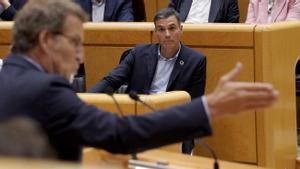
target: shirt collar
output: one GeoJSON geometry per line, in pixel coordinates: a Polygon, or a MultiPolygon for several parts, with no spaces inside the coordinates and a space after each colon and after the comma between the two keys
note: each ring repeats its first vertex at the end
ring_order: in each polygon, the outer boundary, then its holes
{"type": "Polygon", "coordinates": [[[95,0],[91,0],[92,4],[98,6],[102,6],[105,2],[105,0],[103,0],[99,2],[98,2],[95,0]]]}
{"type": "Polygon", "coordinates": [[[165,57],[161,55],[160,50],[160,46],[159,44],[158,51],[158,57],[163,60],[167,61],[171,61],[175,59],[176,60],[177,59],[179,54],[181,50],[181,45],[180,43],[179,48],[177,52],[174,57],[168,59],[165,57]]]}
{"type": "Polygon", "coordinates": [[[38,63],[29,57],[27,56],[23,56],[23,57],[26,61],[30,63],[39,70],[43,72],[46,72],[46,70],[38,63]]]}

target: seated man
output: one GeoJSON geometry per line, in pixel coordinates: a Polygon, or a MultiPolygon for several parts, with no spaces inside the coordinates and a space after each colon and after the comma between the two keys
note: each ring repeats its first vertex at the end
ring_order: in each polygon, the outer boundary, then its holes
{"type": "MultiPolygon", "coordinates": [[[[140,94],[151,94],[177,90],[183,90],[188,92],[193,99],[204,94],[205,87],[206,65],[206,58],[201,54],[180,43],[180,39],[182,35],[182,26],[177,12],[170,8],[166,8],[157,13],[154,18],[155,30],[155,34],[159,42],[158,44],[140,45],[131,50],[130,54],[106,77],[92,88],[90,92],[104,92],[109,88],[117,89],[126,82],[128,82],[127,92],[133,90],[140,94]]],[[[183,143],[182,153],[191,154],[194,145],[193,141],[188,141],[183,143]]]]}
{"type": "Polygon", "coordinates": [[[18,10],[25,4],[27,0],[0,0],[0,19],[10,21],[12,21],[15,15],[17,10],[18,10]]]}
{"type": "Polygon", "coordinates": [[[31,0],[17,14],[12,31],[13,32],[12,41],[13,46],[11,54],[5,59],[3,68],[0,73],[0,119],[24,115],[37,121],[45,131],[59,158],[63,160],[79,160],[81,152],[83,146],[90,146],[103,149],[113,153],[136,153],[144,150],[198,137],[202,137],[212,134],[210,120],[229,114],[234,115],[242,111],[268,107],[276,101],[278,93],[270,84],[233,82],[243,66],[239,64],[231,71],[222,77],[217,87],[212,93],[195,99],[189,103],[168,109],[142,115],[120,117],[116,114],[104,111],[83,102],[72,89],[69,83],[76,72],[83,58],[83,24],[86,20],[86,16],[80,7],[68,0],[31,0]]]}
{"type": "Polygon", "coordinates": [[[107,88],[117,89],[126,82],[128,82],[127,92],[133,90],[140,94],[148,94],[159,93],[168,91],[181,90],[187,91],[193,99],[204,94],[205,87],[206,65],[206,58],[201,54],[189,48],[180,42],[181,37],[183,32],[181,23],[177,12],[170,8],[159,11],[154,17],[155,31],[155,35],[160,43],[156,44],[139,45],[131,50],[131,51],[115,69],[111,73],[89,90],[91,92],[106,92],[107,88]]]}
{"type": "Polygon", "coordinates": [[[112,21],[134,21],[134,14],[132,4],[132,0],[73,0],[82,7],[90,17],[89,20],[93,22],[112,21]]]}
{"type": "Polygon", "coordinates": [[[180,12],[180,17],[181,21],[188,23],[205,23],[209,22],[226,23],[238,23],[239,21],[239,14],[238,1],[236,0],[170,0],[169,7],[175,9],[179,14],[180,12]]]}

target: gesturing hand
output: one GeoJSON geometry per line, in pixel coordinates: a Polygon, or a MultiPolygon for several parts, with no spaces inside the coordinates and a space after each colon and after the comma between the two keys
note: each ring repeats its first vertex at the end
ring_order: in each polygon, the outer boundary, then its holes
{"type": "Polygon", "coordinates": [[[262,83],[240,82],[234,82],[233,80],[240,74],[242,67],[242,63],[237,63],[234,69],[229,72],[221,77],[217,86],[214,91],[206,96],[208,107],[212,118],[219,116],[230,114],[235,114],[244,111],[251,110],[259,108],[265,108],[271,106],[276,100],[278,96],[278,91],[274,89],[272,85],[267,83],[262,83]]]}

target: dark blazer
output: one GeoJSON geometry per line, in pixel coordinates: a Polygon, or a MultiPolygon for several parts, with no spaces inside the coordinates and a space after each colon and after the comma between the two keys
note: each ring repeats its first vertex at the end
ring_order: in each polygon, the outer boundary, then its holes
{"type": "MultiPolygon", "coordinates": [[[[105,2],[104,21],[133,21],[134,19],[132,3],[132,0],[106,0],[105,2]]],[[[92,4],[91,0],[73,0],[77,3],[83,8],[90,17],[90,20],[92,20],[92,4]]]]}
{"type": "Polygon", "coordinates": [[[132,153],[180,141],[184,139],[190,139],[196,137],[200,137],[211,134],[210,124],[204,109],[201,98],[182,106],[178,106],[173,108],[139,116],[129,116],[123,118],[111,113],[100,110],[95,107],[86,104],[78,98],[76,94],[72,89],[67,80],[60,76],[56,75],[52,75],[38,69],[31,63],[26,60],[21,56],[13,54],[4,61],[3,67],[0,73],[0,119],[16,116],[28,116],[38,121],[45,130],[52,144],[58,152],[60,159],[75,160],[79,159],[82,146],[91,146],[107,150],[113,153],[132,153]]]}
{"type": "Polygon", "coordinates": [[[22,6],[23,8],[24,4],[28,1],[26,0],[10,0],[11,6],[2,12],[0,16],[1,19],[9,21],[12,21],[18,9],[19,10],[22,6]]]}
{"type": "MultiPolygon", "coordinates": [[[[125,59],[106,77],[101,81],[94,86],[90,91],[93,92],[105,92],[108,87],[112,87],[116,90],[117,89],[126,82],[128,82],[128,87],[127,91],[133,90],[140,94],[148,94],[155,74],[158,58],[158,44],[152,44],[148,45],[142,45],[135,47],[125,59]]],[[[167,87],[167,91],[182,90],[187,91],[191,96],[193,98],[200,96],[204,94],[205,87],[206,71],[206,58],[201,54],[189,48],[182,44],[181,49],[170,77],[169,82],[167,87]]]]}
{"type": "MultiPolygon", "coordinates": [[[[226,23],[238,23],[239,21],[239,11],[238,4],[237,0],[211,0],[211,4],[209,16],[208,22],[226,23]]],[[[185,21],[187,17],[192,4],[192,0],[170,0],[169,6],[170,8],[174,8],[180,14],[180,18],[183,22],[185,21]]]]}

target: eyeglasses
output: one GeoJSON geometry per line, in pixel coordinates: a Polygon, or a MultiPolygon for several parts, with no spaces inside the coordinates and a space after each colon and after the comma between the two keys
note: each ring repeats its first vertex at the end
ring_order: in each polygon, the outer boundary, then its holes
{"type": "Polygon", "coordinates": [[[67,35],[63,33],[59,32],[60,33],[56,33],[54,34],[59,35],[65,38],[76,48],[81,48],[83,45],[81,38],[77,36],[73,36],[67,35]]]}

